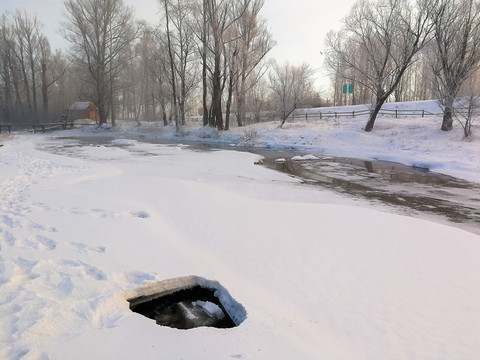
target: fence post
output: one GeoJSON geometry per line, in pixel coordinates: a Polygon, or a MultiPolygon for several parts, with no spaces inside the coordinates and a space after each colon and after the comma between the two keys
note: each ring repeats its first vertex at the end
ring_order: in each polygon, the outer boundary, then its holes
{"type": "Polygon", "coordinates": [[[424,116],[424,111],[426,110],[422,109],[422,119],[424,116]]]}
{"type": "Polygon", "coordinates": [[[322,112],[320,112],[319,115],[320,121],[322,118],[322,112]]]}
{"type": "Polygon", "coordinates": [[[308,120],[308,113],[305,114],[305,119],[308,120]]]}
{"type": "Polygon", "coordinates": [[[335,112],[335,118],[337,118],[337,112],[335,112]]]}
{"type": "Polygon", "coordinates": [[[398,111],[399,110],[395,109],[395,118],[398,118],[398,111]]]}

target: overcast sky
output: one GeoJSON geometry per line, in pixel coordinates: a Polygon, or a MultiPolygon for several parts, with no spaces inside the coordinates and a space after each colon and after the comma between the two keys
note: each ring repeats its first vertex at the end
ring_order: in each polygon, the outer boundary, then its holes
{"type": "MultiPolygon", "coordinates": [[[[323,61],[321,53],[323,51],[325,35],[332,29],[338,29],[342,19],[348,12],[355,0],[339,0],[335,1],[315,0],[266,0],[261,13],[263,17],[267,19],[269,28],[278,45],[269,54],[280,62],[288,61],[293,64],[309,63],[317,72],[319,83],[323,83],[322,78],[325,74],[322,70],[323,61]]],[[[53,49],[66,46],[58,33],[59,24],[63,19],[64,6],[62,0],[0,0],[0,13],[7,11],[12,12],[16,9],[25,9],[30,13],[34,13],[44,25],[44,32],[51,44],[53,49]]],[[[123,0],[135,9],[136,16],[154,23],[158,17],[158,0],[123,0]]]]}

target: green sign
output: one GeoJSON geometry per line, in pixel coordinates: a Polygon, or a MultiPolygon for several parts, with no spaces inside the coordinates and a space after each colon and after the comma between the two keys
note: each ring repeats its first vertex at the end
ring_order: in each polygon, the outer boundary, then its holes
{"type": "Polygon", "coordinates": [[[351,84],[343,84],[343,92],[344,94],[348,93],[352,94],[353,92],[353,84],[349,83],[351,84]]]}

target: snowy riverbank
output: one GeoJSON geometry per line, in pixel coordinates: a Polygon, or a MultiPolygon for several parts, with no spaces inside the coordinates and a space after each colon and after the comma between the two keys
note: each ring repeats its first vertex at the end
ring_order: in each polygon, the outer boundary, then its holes
{"type": "MultiPolygon", "coordinates": [[[[253,164],[260,156],[236,151],[195,152],[180,144],[164,145],[133,141],[127,137],[167,138],[173,135],[170,130],[149,122],[137,127],[127,123],[108,131],[113,140],[107,145],[88,145],[75,136],[96,136],[90,128],[49,134],[0,135],[0,166],[0,358],[12,359],[293,359],[476,359],[480,350],[480,288],[480,236],[448,226],[390,213],[387,208],[301,185],[289,177],[253,164]],[[171,283],[180,283],[191,275],[220,283],[247,313],[239,326],[225,330],[207,327],[185,330],[156,325],[154,321],[129,310],[128,297],[171,283]]],[[[345,119],[288,123],[286,130],[273,123],[221,133],[186,128],[185,140],[198,139],[198,135],[236,147],[250,132],[252,145],[291,146],[337,154],[423,164],[437,170],[479,182],[480,151],[477,139],[463,141],[460,130],[448,133],[438,131],[438,119],[379,119],[374,133],[362,133],[363,119],[345,119]]]]}
{"type": "MultiPolygon", "coordinates": [[[[141,122],[139,127],[135,122],[121,122],[118,128],[105,132],[117,137],[142,136],[148,139],[169,139],[177,141],[199,141],[228,144],[233,147],[245,145],[264,147],[285,147],[324,153],[330,155],[372,159],[388,160],[414,166],[423,167],[438,172],[476,182],[480,182],[480,121],[474,122],[472,128],[473,134],[470,139],[464,139],[463,130],[459,123],[454,123],[454,131],[444,132],[440,130],[441,116],[409,117],[396,118],[389,116],[379,116],[373,132],[367,133],[362,130],[368,118],[364,116],[321,119],[315,119],[310,116],[309,120],[296,119],[287,121],[283,128],[279,128],[279,122],[272,121],[239,128],[233,125],[231,130],[219,133],[210,127],[202,128],[198,123],[183,128],[180,136],[176,134],[173,126],[164,127],[161,123],[141,122]]],[[[440,109],[435,101],[420,101],[407,103],[386,103],[385,108],[391,110],[423,110],[427,113],[439,113],[440,109]]],[[[335,111],[348,112],[369,109],[366,105],[332,108],[321,108],[307,110],[311,114],[321,111],[334,113],[335,111]]],[[[93,131],[87,128],[80,132],[84,134],[93,131]]]]}

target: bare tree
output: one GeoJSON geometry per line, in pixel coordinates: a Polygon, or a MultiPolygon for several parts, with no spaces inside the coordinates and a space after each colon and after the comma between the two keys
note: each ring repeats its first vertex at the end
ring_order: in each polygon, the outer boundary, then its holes
{"type": "Polygon", "coordinates": [[[0,120],[10,123],[15,116],[17,102],[14,101],[14,79],[13,65],[14,59],[12,51],[12,45],[13,41],[11,28],[7,22],[8,21],[4,13],[0,18],[0,59],[1,63],[0,80],[0,100],[0,120]]]}
{"type": "Polygon", "coordinates": [[[9,121],[20,120],[20,116],[36,121],[48,118],[48,98],[47,93],[48,87],[47,74],[51,58],[49,42],[41,32],[41,24],[35,16],[30,16],[24,11],[16,11],[13,17],[7,18],[4,14],[0,19],[1,44],[0,49],[1,69],[0,84],[3,93],[1,104],[3,116],[9,121]]]}
{"type": "Polygon", "coordinates": [[[197,59],[196,56],[194,37],[194,7],[191,0],[186,1],[174,0],[161,0],[165,18],[166,47],[168,50],[169,59],[168,59],[174,116],[177,129],[181,125],[185,125],[186,108],[186,104],[192,90],[196,84],[197,78],[197,72],[194,65],[197,59]]]}
{"type": "Polygon", "coordinates": [[[143,85],[144,89],[150,94],[145,93],[145,99],[151,97],[153,119],[156,119],[156,109],[160,107],[161,117],[165,126],[168,125],[168,113],[167,115],[168,106],[172,100],[171,85],[168,78],[170,77],[169,62],[169,57],[166,42],[162,40],[166,37],[164,32],[159,29],[155,30],[145,27],[143,33],[137,46],[137,51],[138,59],[143,63],[142,67],[143,76],[148,84],[143,85]]]}
{"type": "Polygon", "coordinates": [[[365,131],[372,131],[378,113],[385,102],[397,87],[404,74],[414,61],[414,57],[425,45],[429,40],[433,25],[430,19],[430,2],[436,0],[417,0],[417,7],[412,7],[408,0],[381,0],[374,2],[366,0],[360,0],[353,7],[350,13],[346,18],[343,30],[336,32],[330,32],[327,39],[328,59],[333,59],[337,61],[327,61],[332,71],[341,71],[342,69],[335,66],[340,58],[341,63],[346,65],[347,72],[340,75],[346,79],[353,80],[348,70],[352,68],[363,75],[362,81],[365,86],[369,87],[375,97],[375,102],[368,122],[365,127],[365,131]],[[353,48],[367,55],[367,63],[358,63],[355,58],[356,51],[351,52],[353,48]]]}
{"type": "Polygon", "coordinates": [[[267,28],[266,23],[259,15],[260,11],[264,4],[264,0],[253,0],[240,18],[236,25],[239,35],[240,48],[239,55],[239,68],[237,86],[237,122],[238,126],[242,126],[245,121],[245,106],[247,93],[254,87],[264,74],[266,70],[266,66],[262,66],[262,62],[270,50],[275,46],[275,42],[267,28]]]}
{"type": "Polygon", "coordinates": [[[207,102],[208,92],[208,79],[207,81],[208,65],[207,61],[208,55],[208,49],[209,37],[210,33],[208,23],[208,13],[207,0],[202,0],[200,7],[200,3],[196,12],[201,19],[201,23],[197,26],[199,30],[197,33],[197,37],[200,41],[199,52],[201,57],[202,69],[201,73],[202,81],[202,97],[203,125],[206,126],[210,124],[210,119],[208,106],[207,102]]]}
{"type": "MultiPolygon", "coordinates": [[[[204,60],[204,69],[210,73],[211,79],[211,114],[209,124],[215,126],[220,130],[224,130],[223,114],[222,109],[223,92],[228,74],[226,73],[228,56],[225,52],[225,45],[235,39],[235,32],[231,31],[231,27],[238,21],[245,12],[250,4],[251,0],[237,0],[233,1],[219,0],[204,0],[202,9],[204,13],[204,33],[202,39],[206,41],[202,43],[204,60]],[[211,58],[211,62],[206,61],[209,55],[211,58]]],[[[205,85],[208,86],[204,75],[204,93],[205,91],[205,85]]]]}
{"type": "Polygon", "coordinates": [[[266,110],[270,107],[269,98],[269,93],[268,82],[266,77],[262,77],[251,86],[247,93],[246,102],[246,108],[250,109],[251,115],[254,116],[249,116],[245,115],[242,125],[246,125],[250,121],[259,122],[261,119],[261,113],[266,110]]]}
{"type": "Polygon", "coordinates": [[[72,75],[67,70],[70,64],[68,63],[66,58],[60,50],[56,50],[55,53],[50,55],[50,59],[48,62],[46,92],[45,107],[47,107],[49,112],[53,111],[54,114],[59,114],[65,110],[75,99],[73,95],[75,91],[75,87],[69,79],[72,75]]]}
{"type": "Polygon", "coordinates": [[[14,31],[16,39],[14,49],[14,53],[20,66],[21,70],[28,108],[35,121],[38,120],[38,99],[37,95],[38,85],[37,73],[39,72],[40,63],[39,59],[40,55],[40,35],[39,30],[40,24],[35,15],[32,17],[25,12],[21,12],[17,10],[14,17],[14,31]]]}
{"type": "Polygon", "coordinates": [[[177,75],[175,69],[174,53],[171,37],[172,39],[172,35],[170,29],[170,25],[171,17],[169,9],[170,2],[167,0],[162,0],[163,5],[165,13],[166,23],[166,29],[167,47],[169,59],[170,73],[170,80],[172,92],[173,114],[176,126],[177,132],[179,129],[179,118],[177,100],[177,75]]]}
{"type": "MultiPolygon", "coordinates": [[[[143,109],[143,118],[146,120],[156,120],[155,102],[155,78],[151,70],[155,55],[157,42],[153,34],[153,31],[147,26],[145,26],[139,39],[139,40],[135,46],[135,63],[136,67],[135,71],[136,75],[131,75],[132,79],[136,80],[133,85],[134,91],[139,93],[140,101],[140,108],[143,109]]],[[[141,111],[139,110],[135,120],[138,120],[141,115],[141,111]]],[[[134,63],[132,58],[130,63],[134,63]]]]}
{"type": "Polygon", "coordinates": [[[282,127],[290,114],[298,108],[304,105],[304,101],[312,94],[312,77],[313,73],[309,66],[305,64],[298,66],[294,66],[287,63],[285,65],[281,66],[274,64],[272,72],[269,75],[269,86],[276,105],[277,110],[281,119],[281,123],[280,127],[282,127]]]}
{"type": "Polygon", "coordinates": [[[68,0],[64,3],[67,11],[67,21],[63,23],[62,34],[73,46],[73,54],[77,62],[82,63],[87,68],[93,82],[94,90],[93,98],[99,109],[100,123],[106,123],[109,103],[113,109],[113,82],[118,75],[119,67],[128,48],[137,35],[137,30],[133,21],[133,11],[124,5],[123,0],[68,0]]]}
{"type": "Polygon", "coordinates": [[[433,7],[431,15],[435,25],[434,29],[436,48],[433,68],[441,103],[444,109],[443,121],[441,129],[445,131],[451,130],[453,126],[453,120],[454,102],[464,82],[479,68],[480,60],[480,2],[472,0],[439,0],[433,7]]]}
{"type": "Polygon", "coordinates": [[[464,92],[462,97],[456,100],[455,107],[453,114],[458,123],[462,126],[464,133],[464,137],[467,138],[472,135],[472,126],[476,119],[478,118],[480,109],[480,85],[475,77],[472,76],[464,82],[462,91],[464,92]]]}

